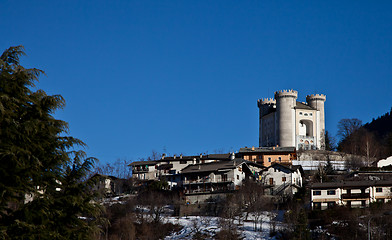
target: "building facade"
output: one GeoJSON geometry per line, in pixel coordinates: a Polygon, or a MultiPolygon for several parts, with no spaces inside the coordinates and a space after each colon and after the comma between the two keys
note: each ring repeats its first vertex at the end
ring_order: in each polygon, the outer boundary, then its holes
{"type": "Polygon", "coordinates": [[[294,166],[287,166],[275,163],[262,171],[262,182],[266,189],[269,189],[269,194],[274,195],[280,195],[293,196],[299,189],[303,187],[303,179],[304,173],[302,168],[300,165],[294,166]]]}
{"type": "Polygon", "coordinates": [[[315,149],[325,149],[325,144],[324,136],[325,132],[325,123],[324,104],[326,100],[326,96],[322,94],[314,94],[306,96],[306,102],[297,102],[298,92],[294,90],[284,90],[275,92],[274,99],[258,99],[259,115],[259,147],[266,147],[276,146],[287,147],[293,147],[306,150],[315,149]]]}
{"type": "Polygon", "coordinates": [[[311,185],[311,205],[312,209],[318,209],[322,210],[336,206],[359,207],[368,207],[372,203],[382,203],[391,201],[392,191],[392,180],[382,180],[380,181],[345,181],[337,182],[315,183],[311,185]]]}
{"type": "Polygon", "coordinates": [[[276,163],[287,165],[292,165],[292,161],[296,159],[296,151],[295,147],[255,147],[250,148],[244,147],[246,148],[240,148],[239,152],[235,155],[245,160],[257,163],[262,165],[268,168],[271,164],[276,163]]]}

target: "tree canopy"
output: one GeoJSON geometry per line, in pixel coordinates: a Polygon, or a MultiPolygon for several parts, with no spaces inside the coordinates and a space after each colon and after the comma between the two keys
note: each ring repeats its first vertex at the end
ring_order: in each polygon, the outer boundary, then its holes
{"type": "Polygon", "coordinates": [[[99,211],[99,207],[91,201],[92,197],[89,186],[90,182],[85,182],[84,178],[95,162],[96,158],[86,158],[84,152],[77,149],[86,145],[80,140],[68,135],[68,124],[64,121],[55,119],[53,115],[55,111],[65,106],[65,101],[61,95],[48,96],[42,89],[34,90],[38,77],[45,72],[34,68],[25,68],[20,65],[20,56],[25,55],[23,46],[15,46],[6,50],[0,57],[0,239],[87,239],[95,229],[94,222],[99,211]],[[91,221],[86,221],[84,217],[90,217],[91,221]]]}

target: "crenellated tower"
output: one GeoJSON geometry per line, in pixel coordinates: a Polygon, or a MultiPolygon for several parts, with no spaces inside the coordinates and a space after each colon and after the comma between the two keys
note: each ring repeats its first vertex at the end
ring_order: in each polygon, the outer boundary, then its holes
{"type": "Polygon", "coordinates": [[[266,98],[262,99],[258,99],[259,116],[259,144],[260,146],[267,145],[274,145],[276,144],[275,135],[276,128],[275,119],[273,114],[276,110],[276,101],[272,98],[266,98]],[[272,117],[265,117],[263,116],[268,116],[266,115],[271,115],[272,117]]]}
{"type": "Polygon", "coordinates": [[[297,91],[293,90],[283,90],[275,92],[276,105],[278,124],[278,134],[277,139],[280,146],[295,146],[295,128],[294,124],[295,116],[294,108],[296,105],[296,100],[298,96],[297,91]]]}
{"type": "Polygon", "coordinates": [[[326,100],[326,96],[323,94],[314,94],[310,95],[306,95],[306,101],[310,107],[311,107],[319,111],[319,126],[320,146],[321,149],[325,149],[325,117],[324,104],[326,100]]]}

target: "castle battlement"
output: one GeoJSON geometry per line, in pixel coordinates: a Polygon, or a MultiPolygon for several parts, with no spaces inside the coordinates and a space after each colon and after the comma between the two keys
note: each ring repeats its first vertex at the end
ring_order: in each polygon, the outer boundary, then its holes
{"type": "Polygon", "coordinates": [[[310,94],[312,95],[307,95],[306,97],[306,101],[308,102],[314,100],[319,100],[326,101],[326,95],[322,94],[310,94]]]}
{"type": "Polygon", "coordinates": [[[289,89],[291,90],[280,90],[275,92],[275,99],[277,98],[286,97],[290,97],[297,98],[298,96],[298,92],[295,90],[289,89]]]}
{"type": "Polygon", "coordinates": [[[269,104],[269,105],[274,104],[276,104],[276,100],[272,98],[262,98],[264,99],[259,99],[258,102],[260,105],[269,104]]]}

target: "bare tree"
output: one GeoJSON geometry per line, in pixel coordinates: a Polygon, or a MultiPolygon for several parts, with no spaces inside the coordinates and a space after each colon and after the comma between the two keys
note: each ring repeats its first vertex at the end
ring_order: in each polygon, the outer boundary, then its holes
{"type": "Polygon", "coordinates": [[[372,159],[379,157],[380,153],[380,145],[381,145],[377,140],[374,134],[364,129],[360,131],[361,139],[360,143],[361,143],[360,147],[361,151],[361,155],[365,156],[366,157],[367,165],[369,168],[372,159]]]}
{"type": "Polygon", "coordinates": [[[356,118],[353,118],[349,119],[341,119],[338,123],[338,136],[339,136],[344,139],[345,138],[347,138],[356,131],[362,126],[362,121],[356,118]]]}

